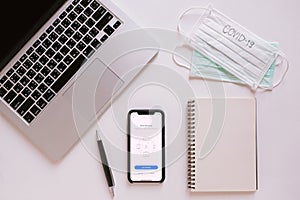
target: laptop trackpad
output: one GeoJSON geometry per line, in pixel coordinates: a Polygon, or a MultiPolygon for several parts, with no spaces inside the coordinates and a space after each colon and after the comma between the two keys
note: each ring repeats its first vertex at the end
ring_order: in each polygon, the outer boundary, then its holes
{"type": "Polygon", "coordinates": [[[124,82],[102,62],[98,59],[95,59],[86,69],[85,71],[76,81],[66,92],[64,96],[72,105],[73,109],[75,110],[86,119],[90,121],[95,119],[96,115],[101,111],[103,111],[103,107],[111,101],[113,95],[120,89],[124,82]]]}

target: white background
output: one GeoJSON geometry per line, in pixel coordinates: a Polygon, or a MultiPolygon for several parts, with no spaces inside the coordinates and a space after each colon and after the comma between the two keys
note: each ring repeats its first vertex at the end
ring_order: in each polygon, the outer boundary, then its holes
{"type": "MultiPolygon", "coordinates": [[[[298,0],[267,0],[263,1],[221,0],[203,1],[189,0],[153,0],[149,1],[133,0],[113,0],[117,5],[142,27],[152,27],[165,29],[176,30],[177,19],[182,12],[192,6],[205,6],[210,2],[218,9],[266,40],[279,42],[280,48],[285,52],[290,63],[290,69],[282,84],[271,92],[259,92],[254,95],[247,89],[231,84],[225,84],[225,90],[226,96],[256,96],[258,104],[258,155],[259,177],[259,190],[254,193],[216,193],[192,194],[186,190],[186,158],[184,154],[167,167],[167,179],[162,185],[130,185],[127,180],[126,173],[116,170],[114,172],[116,183],[115,199],[203,199],[275,199],[300,199],[300,170],[300,96],[299,92],[300,60],[299,54],[300,50],[300,4],[298,0]]],[[[74,199],[111,199],[100,163],[88,152],[86,146],[82,143],[77,144],[63,161],[55,164],[50,162],[22,136],[23,135],[0,114],[0,200],[74,199]]],[[[99,123],[105,134],[117,134],[122,131],[114,123],[112,111],[110,108],[102,118],[99,123]]],[[[178,72],[184,79],[188,81],[188,71],[175,65],[168,56],[160,55],[156,61],[178,72]]],[[[189,82],[197,96],[207,96],[207,92],[203,89],[201,80],[193,80],[189,82]]],[[[169,110],[176,110],[176,103],[169,103],[170,107],[165,107],[167,117],[171,118],[178,113],[173,113],[169,110]]],[[[161,102],[167,101],[173,102],[172,95],[166,95],[169,91],[165,90],[166,96],[161,102]]],[[[128,109],[133,106],[142,105],[133,99],[128,105],[128,109]]],[[[169,123],[169,128],[166,133],[171,134],[171,130],[177,128],[169,123]]],[[[126,137],[120,137],[120,144],[126,145],[126,137]]],[[[126,166],[126,157],[119,158],[126,166]]],[[[86,137],[94,134],[94,130],[90,130],[86,137]]],[[[184,111],[178,115],[184,117],[184,111]]],[[[144,75],[150,70],[146,68],[144,75]]],[[[143,94],[143,88],[139,91],[143,94]]],[[[158,93],[164,93],[158,89],[158,93]]],[[[186,134],[182,131],[178,134],[186,134]]],[[[131,87],[137,86],[133,83],[131,87]]]]}

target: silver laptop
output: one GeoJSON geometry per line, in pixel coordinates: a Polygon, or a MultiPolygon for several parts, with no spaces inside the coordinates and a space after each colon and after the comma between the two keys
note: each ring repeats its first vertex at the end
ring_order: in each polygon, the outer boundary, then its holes
{"type": "Polygon", "coordinates": [[[57,161],[64,157],[71,148],[106,109],[111,105],[111,101],[120,93],[157,53],[156,43],[144,31],[133,31],[138,29],[137,25],[132,21],[109,0],[57,0],[51,1],[28,0],[24,1],[9,1],[2,4],[0,10],[2,22],[0,37],[0,111],[6,117],[24,133],[32,143],[53,161],[57,161]],[[146,50],[141,50],[146,43],[146,50]]]}

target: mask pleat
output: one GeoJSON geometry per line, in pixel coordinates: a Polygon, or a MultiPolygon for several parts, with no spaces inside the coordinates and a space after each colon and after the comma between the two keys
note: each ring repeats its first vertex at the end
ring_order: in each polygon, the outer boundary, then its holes
{"type": "Polygon", "coordinates": [[[245,81],[250,83],[254,81],[256,81],[252,79],[261,72],[260,71],[256,69],[256,67],[244,60],[244,59],[234,52],[229,48],[225,46],[216,39],[211,37],[200,30],[195,34],[194,40],[196,41],[194,45],[195,45],[195,48],[199,47],[199,51],[212,58],[212,60],[219,64],[224,66],[233,74],[239,76],[239,75],[243,76],[249,74],[249,75],[245,81]],[[249,70],[250,67],[253,70],[249,70]]]}

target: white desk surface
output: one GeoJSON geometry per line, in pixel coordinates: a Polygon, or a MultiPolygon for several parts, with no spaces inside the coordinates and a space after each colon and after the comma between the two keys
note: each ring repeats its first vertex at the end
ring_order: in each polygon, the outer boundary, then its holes
{"type": "MultiPolygon", "coordinates": [[[[185,151],[166,167],[167,174],[166,181],[160,185],[137,185],[131,186],[127,181],[126,173],[119,170],[114,170],[116,182],[116,195],[114,199],[152,199],[254,199],[258,200],[269,199],[275,200],[288,199],[300,199],[300,175],[299,171],[300,167],[300,99],[299,86],[300,64],[299,56],[300,48],[300,3],[296,0],[277,1],[271,0],[260,1],[256,0],[249,1],[219,0],[203,1],[191,0],[153,0],[149,1],[131,0],[112,0],[125,12],[142,27],[152,27],[176,31],[177,20],[181,12],[192,6],[204,6],[211,3],[218,9],[266,40],[279,42],[281,48],[286,54],[290,62],[290,69],[282,84],[271,92],[259,92],[255,94],[258,104],[258,150],[259,190],[254,193],[216,193],[192,194],[186,190],[186,156],[185,151]]],[[[25,139],[19,131],[0,114],[0,200],[7,200],[42,200],[65,199],[79,200],[86,199],[92,200],[103,199],[111,199],[100,163],[89,152],[87,146],[82,142],[76,145],[68,155],[61,162],[54,164],[50,162],[25,139]]],[[[171,119],[184,121],[184,112],[176,112],[176,98],[166,88],[157,88],[157,95],[152,95],[154,103],[160,94],[161,107],[165,108],[167,117],[167,139],[171,139],[174,132],[180,137],[185,133],[183,128],[179,129],[174,121],[169,123],[171,119]],[[165,100],[172,103],[164,105],[165,100]]],[[[169,55],[162,54],[154,61],[177,73],[192,87],[197,96],[209,96],[207,92],[203,87],[203,80],[196,80],[188,81],[188,70],[176,66],[171,60],[169,55]]],[[[102,117],[99,123],[105,134],[119,134],[121,131],[114,122],[111,107],[102,117]]],[[[249,90],[232,84],[224,84],[225,96],[254,96],[249,90]]],[[[146,106],[137,100],[128,101],[128,109],[132,106],[146,106]]],[[[138,93],[146,95],[152,84],[139,89],[138,93]]],[[[126,149],[126,137],[120,137],[118,143],[126,149]]],[[[126,166],[126,157],[115,158],[121,162],[120,166],[126,166]]],[[[126,97],[122,96],[116,102],[116,106],[126,97]]],[[[131,85],[131,91],[137,87],[138,82],[131,85]]],[[[87,132],[87,137],[94,134],[94,130],[87,132]]],[[[167,156],[172,157],[172,152],[168,151],[167,156]]],[[[143,75],[148,73],[146,68],[143,75]]]]}

